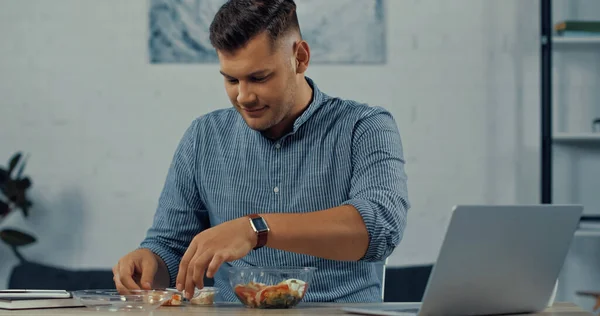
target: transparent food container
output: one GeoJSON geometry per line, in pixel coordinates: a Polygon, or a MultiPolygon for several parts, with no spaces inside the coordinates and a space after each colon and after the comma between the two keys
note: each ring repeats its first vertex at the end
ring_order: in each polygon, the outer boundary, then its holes
{"type": "Polygon", "coordinates": [[[205,287],[201,289],[196,288],[191,300],[185,299],[185,291],[179,291],[173,288],[166,289],[172,292],[172,297],[164,302],[163,301],[162,306],[177,306],[186,305],[209,306],[214,305],[214,301],[215,297],[218,292],[218,289],[214,287],[205,287]]]}
{"type": "Polygon", "coordinates": [[[84,290],[72,292],[74,298],[78,300],[88,308],[100,311],[152,311],[159,307],[164,302],[172,297],[173,292],[165,290],[129,290],[125,293],[119,293],[117,290],[111,289],[105,290],[84,290]]]}
{"type": "Polygon", "coordinates": [[[252,308],[277,309],[290,308],[295,306],[302,301],[312,281],[313,275],[316,268],[308,267],[277,268],[259,267],[231,267],[229,270],[229,280],[235,294],[240,301],[246,306],[252,308]]]}

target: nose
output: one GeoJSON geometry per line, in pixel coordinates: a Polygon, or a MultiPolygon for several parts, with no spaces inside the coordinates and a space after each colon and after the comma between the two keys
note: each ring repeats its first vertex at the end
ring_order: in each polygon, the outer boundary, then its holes
{"type": "Polygon", "coordinates": [[[248,84],[245,83],[240,81],[238,85],[238,89],[237,102],[242,105],[251,104],[255,103],[256,99],[256,95],[252,92],[248,84]]]}

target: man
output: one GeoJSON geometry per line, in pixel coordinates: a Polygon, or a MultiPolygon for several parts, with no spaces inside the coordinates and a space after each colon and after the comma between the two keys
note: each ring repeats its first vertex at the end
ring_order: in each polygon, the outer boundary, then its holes
{"type": "Polygon", "coordinates": [[[113,269],[118,290],[175,287],[191,295],[195,286],[202,289],[204,276],[214,279],[224,301],[236,301],[225,271],[227,266],[309,266],[318,268],[305,301],[372,302],[381,301],[381,284],[373,262],[380,262],[390,255],[401,239],[409,206],[401,141],[397,127],[390,113],[381,108],[329,96],[319,90],[315,83],[304,75],[310,61],[310,47],[301,37],[294,1],[290,0],[231,0],[221,7],[210,27],[210,41],[217,51],[226,91],[234,107],[213,112],[196,119],[186,131],[175,153],[158,205],[153,224],[140,248],[124,256],[113,269]]]}

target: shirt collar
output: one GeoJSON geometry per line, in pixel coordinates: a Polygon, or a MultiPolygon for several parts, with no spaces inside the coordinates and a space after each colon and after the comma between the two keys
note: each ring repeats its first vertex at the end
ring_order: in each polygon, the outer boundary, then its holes
{"type": "Polygon", "coordinates": [[[294,122],[293,127],[292,134],[296,132],[321,106],[327,98],[325,94],[321,92],[313,80],[308,77],[305,77],[308,83],[311,87],[313,91],[312,93],[312,97],[311,101],[308,106],[305,110],[294,122]]]}

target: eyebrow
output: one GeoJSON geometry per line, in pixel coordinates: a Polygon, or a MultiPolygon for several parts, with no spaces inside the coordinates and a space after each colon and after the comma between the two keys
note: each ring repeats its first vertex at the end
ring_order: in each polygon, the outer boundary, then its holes
{"type": "MultiPolygon", "coordinates": [[[[268,72],[270,71],[267,69],[263,69],[250,73],[252,74],[247,75],[247,77],[254,77],[259,76],[268,72]]],[[[225,73],[221,70],[220,73],[224,76],[228,78],[236,78],[232,76],[225,73]]]]}

